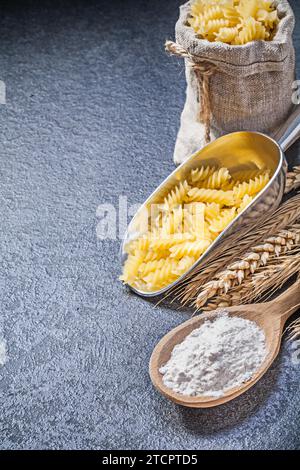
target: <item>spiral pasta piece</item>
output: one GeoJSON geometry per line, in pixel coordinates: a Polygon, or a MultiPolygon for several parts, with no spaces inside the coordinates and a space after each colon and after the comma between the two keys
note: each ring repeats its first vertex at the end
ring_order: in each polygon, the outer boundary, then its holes
{"type": "Polygon", "coordinates": [[[210,231],[214,233],[221,233],[234,219],[236,215],[236,208],[234,207],[235,208],[227,209],[223,210],[221,214],[215,221],[211,223],[210,227],[210,231]]]}
{"type": "Polygon", "coordinates": [[[249,170],[245,170],[236,172],[232,175],[232,179],[235,183],[235,185],[237,185],[244,182],[249,182],[249,181],[254,179],[259,176],[266,174],[270,174],[269,170],[251,169],[249,170]]]}
{"type": "Polygon", "coordinates": [[[205,37],[213,37],[217,31],[218,33],[221,28],[226,28],[230,27],[230,20],[224,18],[222,19],[215,19],[209,20],[204,26],[203,24],[198,28],[199,33],[205,37]]]}
{"type": "Polygon", "coordinates": [[[197,182],[206,180],[209,177],[216,171],[215,167],[204,167],[202,166],[201,168],[195,169],[191,171],[191,179],[192,183],[197,183],[197,182]]]}
{"type": "Polygon", "coordinates": [[[205,238],[205,223],[204,225],[205,205],[202,203],[191,203],[185,207],[185,216],[184,220],[185,224],[185,228],[188,232],[194,234],[198,238],[205,238]]]}
{"type": "Polygon", "coordinates": [[[219,217],[221,210],[221,205],[216,203],[209,203],[211,204],[206,204],[205,209],[205,220],[211,224],[217,217],[219,217]]]}
{"type": "Polygon", "coordinates": [[[126,283],[132,283],[135,281],[138,274],[139,268],[143,261],[143,257],[139,252],[134,255],[129,255],[126,261],[124,266],[123,273],[120,277],[120,280],[124,281],[126,283]]]}
{"type": "Polygon", "coordinates": [[[165,259],[161,259],[159,260],[155,260],[145,263],[145,262],[140,265],[139,267],[139,271],[141,275],[143,277],[152,272],[163,267],[165,263],[165,259]]]}
{"type": "Polygon", "coordinates": [[[186,180],[182,183],[181,183],[172,190],[165,199],[165,205],[168,210],[170,210],[177,205],[185,201],[188,190],[189,191],[190,187],[186,180]]]}
{"type": "Polygon", "coordinates": [[[177,205],[179,206],[174,207],[170,212],[166,213],[162,216],[161,223],[161,228],[159,233],[159,237],[165,238],[169,235],[178,234],[178,233],[182,233],[183,223],[183,209],[181,205],[177,205]]]}
{"type": "Polygon", "coordinates": [[[220,169],[216,171],[211,175],[207,178],[207,180],[201,184],[201,187],[208,189],[219,189],[227,183],[231,178],[230,174],[227,168],[220,168],[220,169]]]}
{"type": "Polygon", "coordinates": [[[237,11],[243,19],[247,20],[251,17],[255,17],[257,12],[259,8],[259,4],[257,0],[240,0],[240,1],[236,8],[237,11]]]}
{"type": "Polygon", "coordinates": [[[208,240],[197,240],[199,241],[191,242],[187,242],[183,244],[173,246],[170,250],[172,259],[173,258],[180,259],[184,257],[185,256],[192,256],[196,258],[199,258],[206,250],[210,245],[210,241],[208,240]]]}
{"type": "Polygon", "coordinates": [[[232,25],[237,25],[240,21],[240,15],[236,8],[235,9],[234,4],[228,5],[229,6],[224,6],[223,9],[224,17],[227,19],[229,19],[232,25]]]}
{"type": "Polygon", "coordinates": [[[231,44],[239,34],[239,30],[237,26],[233,27],[223,27],[219,29],[219,31],[214,33],[215,35],[215,41],[231,44]]]}
{"type": "Polygon", "coordinates": [[[177,275],[180,276],[188,271],[193,265],[196,261],[197,259],[194,257],[190,256],[186,256],[179,260],[179,261],[176,267],[172,271],[172,273],[177,275]]]}
{"type": "Polygon", "coordinates": [[[266,185],[269,181],[270,177],[268,173],[263,174],[265,175],[261,175],[257,177],[253,180],[251,180],[247,183],[248,182],[245,182],[237,186],[233,191],[234,198],[237,200],[241,200],[243,199],[245,195],[253,196],[259,193],[266,185]]]}
{"type": "Polygon", "coordinates": [[[178,277],[173,271],[179,266],[176,260],[166,259],[164,265],[161,269],[152,272],[143,278],[144,281],[153,288],[161,288],[169,284],[178,277]]]}
{"type": "Polygon", "coordinates": [[[239,206],[238,207],[238,214],[239,214],[246,208],[250,205],[253,200],[253,197],[246,194],[243,198],[243,199],[239,206]]]}
{"type": "Polygon", "coordinates": [[[273,0],[259,0],[259,4],[260,8],[265,10],[269,12],[273,11],[274,10],[273,6],[274,2],[273,0]]]}
{"type": "Polygon", "coordinates": [[[199,189],[197,188],[192,188],[188,193],[191,202],[192,201],[212,203],[216,203],[225,205],[230,206],[234,205],[234,200],[233,191],[212,190],[203,188],[199,189]]]}
{"type": "Polygon", "coordinates": [[[211,20],[214,20],[223,18],[224,14],[222,7],[220,5],[216,4],[217,5],[213,5],[205,9],[201,15],[201,21],[205,23],[211,20]]]}
{"type": "Polygon", "coordinates": [[[150,247],[153,250],[166,250],[177,244],[186,242],[187,241],[194,239],[193,235],[189,233],[186,233],[182,234],[172,235],[164,239],[159,239],[161,238],[151,240],[150,247]]]}
{"type": "Polygon", "coordinates": [[[243,45],[252,41],[257,40],[265,40],[268,36],[265,26],[251,17],[246,20],[245,21],[242,28],[239,32],[238,36],[235,39],[234,43],[237,45],[243,45]]]}
{"type": "Polygon", "coordinates": [[[191,12],[194,17],[201,16],[203,13],[205,9],[205,3],[201,0],[200,1],[196,0],[192,3],[191,8],[191,12]]]}
{"type": "Polygon", "coordinates": [[[269,12],[263,9],[259,9],[257,13],[256,18],[259,22],[263,23],[265,27],[267,27],[271,29],[275,28],[274,27],[278,22],[278,15],[276,10],[271,12],[269,12]]]}
{"type": "Polygon", "coordinates": [[[145,238],[143,237],[134,241],[130,244],[128,246],[126,250],[126,252],[130,254],[130,253],[133,254],[137,251],[140,252],[149,250],[150,242],[149,238],[145,238]]]}
{"type": "Polygon", "coordinates": [[[169,251],[168,249],[164,250],[155,251],[152,249],[150,249],[145,253],[144,262],[159,261],[159,260],[167,258],[169,255],[169,251]]]}

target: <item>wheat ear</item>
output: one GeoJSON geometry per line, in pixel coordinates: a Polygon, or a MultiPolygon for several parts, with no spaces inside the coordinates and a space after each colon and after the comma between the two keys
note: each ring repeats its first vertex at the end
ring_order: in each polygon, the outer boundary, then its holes
{"type": "Polygon", "coordinates": [[[217,274],[215,279],[205,284],[202,290],[198,295],[196,301],[196,305],[198,309],[204,306],[208,300],[217,295],[227,294],[234,286],[241,285],[245,279],[251,276],[262,266],[266,266],[269,260],[286,252],[294,248],[300,241],[300,225],[295,224],[287,230],[282,230],[273,237],[269,237],[263,240],[260,244],[255,246],[248,252],[233,263],[229,265],[227,269],[217,274]]]}
{"type": "Polygon", "coordinates": [[[300,188],[300,166],[295,166],[297,167],[294,167],[292,172],[287,173],[287,175],[285,191],[286,194],[292,191],[293,190],[298,190],[296,189],[300,188]]]}
{"type": "Polygon", "coordinates": [[[213,310],[219,308],[223,308],[238,305],[252,303],[258,301],[263,301],[268,299],[278,291],[287,281],[300,272],[300,249],[299,247],[286,254],[273,259],[270,265],[260,267],[256,273],[251,277],[245,280],[244,283],[233,288],[231,292],[217,296],[202,309],[204,310],[213,310]]]}
{"type": "Polygon", "coordinates": [[[300,217],[300,194],[297,194],[284,203],[273,213],[265,219],[260,221],[255,227],[251,226],[244,227],[243,230],[238,230],[224,241],[220,249],[217,247],[208,257],[205,262],[205,266],[200,266],[190,273],[180,285],[170,291],[169,295],[174,295],[174,298],[179,300],[183,304],[194,303],[199,293],[200,289],[208,282],[216,278],[217,274],[227,269],[227,266],[235,262],[241,255],[241,253],[248,253],[253,246],[260,245],[262,239],[269,238],[269,234],[276,234],[295,223],[300,217]]]}

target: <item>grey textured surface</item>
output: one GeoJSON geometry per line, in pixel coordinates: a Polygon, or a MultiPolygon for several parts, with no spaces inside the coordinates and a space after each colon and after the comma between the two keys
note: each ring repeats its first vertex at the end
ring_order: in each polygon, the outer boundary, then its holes
{"type": "MultiPolygon", "coordinates": [[[[172,154],[185,88],[183,65],[180,61],[166,57],[162,46],[165,39],[173,36],[174,24],[178,14],[178,1],[108,1],[102,2],[3,2],[1,16],[0,77],[7,85],[7,104],[0,106],[1,160],[0,204],[1,222],[1,264],[0,277],[1,299],[0,328],[7,342],[9,360],[0,370],[0,448],[113,449],[148,448],[153,449],[294,449],[300,447],[299,428],[300,409],[299,388],[300,366],[291,364],[292,349],[284,343],[283,352],[270,371],[254,390],[230,404],[214,410],[186,410],[169,403],[153,391],[148,374],[148,361],[154,345],[169,330],[187,318],[187,314],[165,308],[154,308],[153,304],[131,294],[117,281],[119,270],[119,242],[96,240],[97,206],[104,202],[117,204],[119,195],[128,195],[130,203],[141,202],[173,168],[172,154]]],[[[296,44],[300,44],[300,6],[292,1],[297,17],[296,44]]],[[[297,158],[297,147],[289,154],[297,158]]]]}

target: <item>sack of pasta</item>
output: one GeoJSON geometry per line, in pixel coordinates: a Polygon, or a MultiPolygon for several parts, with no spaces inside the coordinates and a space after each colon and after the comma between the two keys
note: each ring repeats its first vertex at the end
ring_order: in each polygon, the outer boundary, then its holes
{"type": "Polygon", "coordinates": [[[174,163],[180,163],[211,140],[227,133],[241,130],[258,131],[271,135],[285,120],[292,107],[292,89],[295,78],[295,55],[292,38],[295,21],[293,12],[287,0],[192,0],[180,7],[180,16],[176,26],[176,43],[167,40],[166,49],[169,53],[185,59],[187,84],[186,101],[181,118],[181,124],[176,143],[174,155],[174,163]]]}

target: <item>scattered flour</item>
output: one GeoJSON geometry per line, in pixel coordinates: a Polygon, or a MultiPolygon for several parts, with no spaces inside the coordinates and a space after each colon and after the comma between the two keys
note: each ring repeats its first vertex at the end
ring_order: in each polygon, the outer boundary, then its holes
{"type": "Polygon", "coordinates": [[[237,317],[230,317],[227,313],[222,311],[212,320],[208,320],[186,337],[182,343],[175,346],[172,352],[171,357],[167,364],[160,368],[160,372],[163,376],[163,383],[169,388],[180,394],[190,396],[207,396],[218,397],[223,396],[225,392],[250,380],[253,375],[259,368],[266,356],[266,346],[264,333],[254,322],[237,317]]]}

